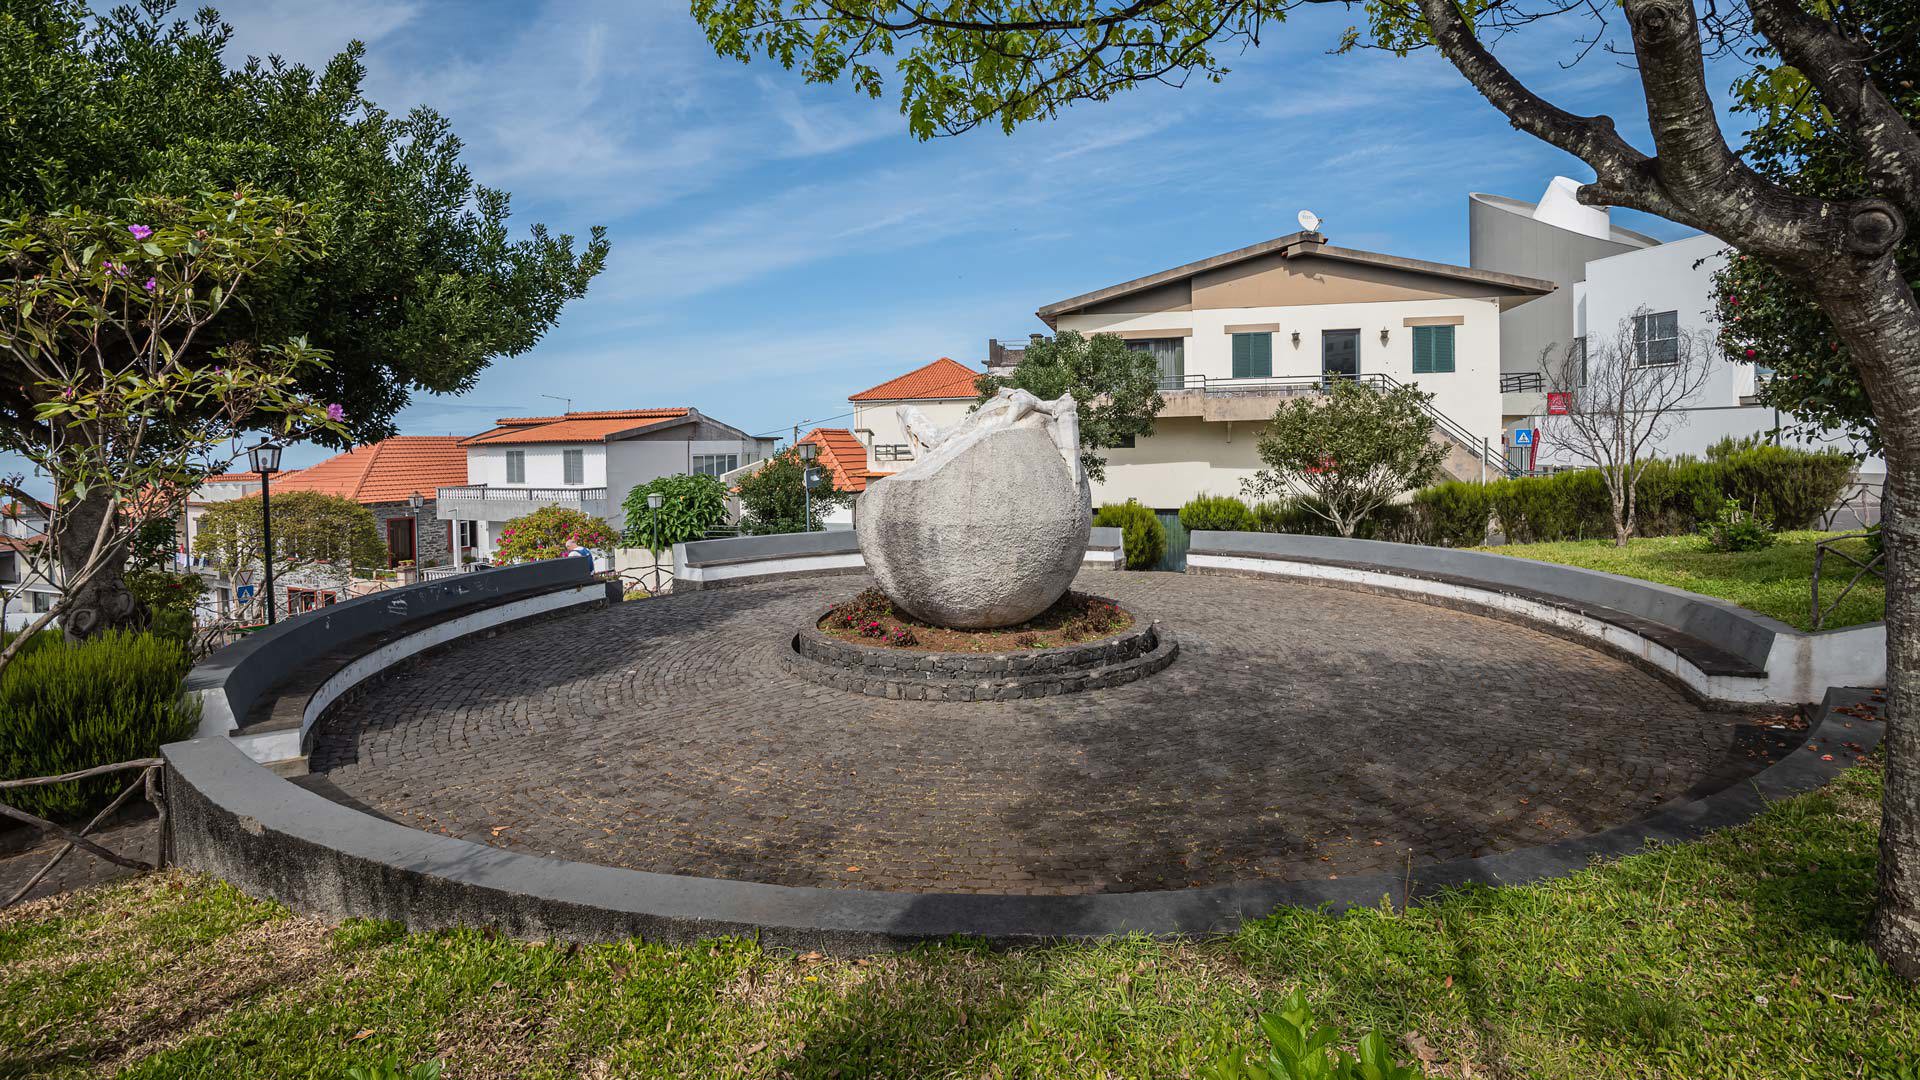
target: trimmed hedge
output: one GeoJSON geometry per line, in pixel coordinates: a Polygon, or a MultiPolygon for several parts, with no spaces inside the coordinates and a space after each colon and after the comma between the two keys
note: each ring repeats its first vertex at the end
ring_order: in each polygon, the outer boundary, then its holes
{"type": "MultiPolygon", "coordinates": [[[[1714,520],[1730,498],[1744,511],[1786,530],[1811,529],[1840,496],[1856,468],[1851,456],[1835,451],[1811,452],[1780,447],[1726,442],[1710,449],[1706,460],[1687,456],[1649,461],[1636,486],[1636,536],[1692,534],[1714,520]]],[[[1477,546],[1485,542],[1489,529],[1497,527],[1510,543],[1552,542],[1613,537],[1610,501],[1601,473],[1591,469],[1478,483],[1453,480],[1415,491],[1409,504],[1384,507],[1357,532],[1356,536],[1455,547],[1477,546]]],[[[1258,530],[1306,535],[1332,535],[1332,527],[1297,499],[1257,505],[1251,510],[1258,530]]]]}
{"type": "Polygon", "coordinates": [[[1189,531],[1209,530],[1228,531],[1254,531],[1259,526],[1252,510],[1241,499],[1225,496],[1214,496],[1203,493],[1183,506],[1179,515],[1182,524],[1189,531]]]}
{"type": "MultiPolygon", "coordinates": [[[[162,744],[190,737],[198,724],[199,702],[183,697],[183,681],[191,662],[178,642],[156,635],[111,631],[78,643],[69,643],[57,632],[44,632],[27,644],[0,676],[0,778],[15,779],[59,774],[155,755],[162,744]]],[[[136,777],[130,772],[77,782],[5,791],[4,801],[30,813],[57,820],[81,817],[102,807],[136,777]]]]}
{"type": "Polygon", "coordinates": [[[1094,514],[1093,525],[1097,527],[1117,527],[1122,529],[1126,569],[1131,570],[1151,570],[1158,566],[1166,550],[1167,540],[1165,528],[1154,511],[1134,499],[1121,504],[1103,504],[1094,514]]]}

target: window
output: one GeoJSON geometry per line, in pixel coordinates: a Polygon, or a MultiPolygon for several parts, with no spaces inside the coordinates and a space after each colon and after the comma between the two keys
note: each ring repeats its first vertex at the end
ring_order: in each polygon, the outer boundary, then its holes
{"type": "Polygon", "coordinates": [[[35,591],[31,593],[32,599],[32,611],[37,614],[49,612],[52,608],[55,600],[54,593],[35,591]]]}
{"type": "Polygon", "coordinates": [[[1112,448],[1124,448],[1129,449],[1136,448],[1137,437],[1132,435],[1121,436],[1114,444],[1112,448]]]}
{"type": "Polygon", "coordinates": [[[524,484],[526,480],[524,451],[511,450],[506,452],[506,466],[507,484],[524,484]]]}
{"type": "Polygon", "coordinates": [[[1237,378],[1272,378],[1272,332],[1251,333],[1236,333],[1232,335],[1232,377],[1237,378]]]}
{"type": "Polygon", "coordinates": [[[1413,353],[1412,370],[1413,374],[1450,373],[1455,371],[1455,327],[1451,325],[1434,326],[1416,326],[1412,328],[1413,353]]]}
{"type": "Polygon", "coordinates": [[[477,522],[473,520],[459,520],[458,525],[458,546],[463,549],[478,547],[477,522]]]}
{"type": "Polygon", "coordinates": [[[1588,340],[1585,335],[1574,339],[1575,360],[1577,377],[1576,388],[1583,388],[1587,386],[1588,380],[1588,340]]]}
{"type": "Polygon", "coordinates": [[[1184,338],[1170,338],[1133,340],[1126,343],[1129,349],[1149,353],[1155,357],[1159,375],[1163,386],[1179,387],[1184,379],[1184,338]]]}
{"type": "Polygon", "coordinates": [[[319,607],[330,606],[337,602],[337,595],[334,591],[289,587],[286,591],[286,604],[289,614],[296,614],[314,610],[319,607]]]}
{"type": "Polygon", "coordinates": [[[563,453],[563,485],[580,485],[584,483],[584,449],[564,449],[563,453]]]}
{"type": "Polygon", "coordinates": [[[1635,361],[1638,366],[1660,366],[1678,363],[1678,336],[1677,311],[1657,313],[1640,313],[1633,316],[1635,361]]]}
{"type": "Polygon", "coordinates": [[[739,467],[739,456],[734,454],[693,455],[693,475],[719,476],[739,467]]]}

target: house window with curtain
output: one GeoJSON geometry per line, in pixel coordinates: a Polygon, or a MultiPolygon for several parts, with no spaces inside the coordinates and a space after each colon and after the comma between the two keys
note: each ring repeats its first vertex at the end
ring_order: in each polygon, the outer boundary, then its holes
{"type": "Polygon", "coordinates": [[[1417,374],[1452,373],[1455,369],[1455,327],[1451,325],[1417,326],[1412,328],[1412,344],[1413,352],[1412,373],[1417,374]]]}
{"type": "Polygon", "coordinates": [[[1678,363],[1679,336],[1676,311],[1655,313],[1640,313],[1633,316],[1635,361],[1637,366],[1663,366],[1678,363]]]}
{"type": "Polygon", "coordinates": [[[1272,332],[1254,332],[1249,333],[1233,333],[1232,338],[1232,378],[1272,378],[1272,332]]]}
{"type": "Polygon", "coordinates": [[[1130,340],[1125,343],[1129,349],[1148,353],[1154,357],[1162,387],[1178,388],[1184,379],[1184,337],[1168,338],[1130,340]]]}
{"type": "Polygon", "coordinates": [[[510,484],[522,484],[526,483],[525,456],[525,451],[506,451],[506,481],[510,484]]]}
{"type": "Polygon", "coordinates": [[[693,473],[697,475],[718,476],[739,467],[739,456],[735,454],[711,454],[709,455],[695,455],[693,459],[693,473]]]}
{"type": "Polygon", "coordinates": [[[584,449],[564,449],[563,454],[563,485],[580,485],[584,483],[584,449]]]}

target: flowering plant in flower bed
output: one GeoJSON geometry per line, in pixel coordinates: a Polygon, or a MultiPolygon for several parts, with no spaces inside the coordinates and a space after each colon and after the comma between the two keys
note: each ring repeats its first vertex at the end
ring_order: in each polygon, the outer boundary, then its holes
{"type": "Polygon", "coordinates": [[[1132,618],[1123,608],[1108,599],[1070,592],[1041,615],[1017,626],[980,630],[964,630],[933,626],[898,612],[883,591],[873,587],[829,609],[817,626],[829,636],[885,646],[940,652],[995,653],[1054,647],[1095,640],[1120,633],[1132,625],[1132,618]]]}

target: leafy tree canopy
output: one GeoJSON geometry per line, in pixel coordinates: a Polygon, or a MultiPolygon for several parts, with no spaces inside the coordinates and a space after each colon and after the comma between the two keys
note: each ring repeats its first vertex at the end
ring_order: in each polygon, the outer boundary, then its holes
{"type": "Polygon", "coordinates": [[[760,468],[742,479],[737,486],[743,512],[742,531],[754,534],[765,534],[816,531],[823,527],[824,517],[837,507],[851,503],[854,494],[835,489],[830,469],[817,466],[818,478],[809,492],[803,487],[803,465],[796,453],[790,449],[771,458],[760,468]]]}
{"type": "MultiPolygon", "coordinates": [[[[316,398],[345,405],[349,429],[325,439],[336,444],[373,441],[393,434],[393,417],[415,391],[455,393],[467,390],[492,359],[529,350],[603,267],[608,247],[598,226],[584,248],[535,224],[523,240],[509,238],[507,193],[477,186],[460,160],[461,145],[445,119],[426,107],[393,116],[361,94],[363,46],[356,42],[319,71],[269,58],[229,67],[230,30],[210,8],[188,21],[174,19],[172,0],[154,0],[96,15],[80,0],[3,0],[0,4],[0,96],[8,122],[0,125],[0,216],[12,217],[75,204],[105,209],[118,198],[258,186],[304,203],[311,212],[307,238],[324,254],[315,261],[285,268],[210,330],[221,342],[280,341],[304,335],[332,357],[328,367],[306,371],[301,389],[316,398]]],[[[11,373],[0,379],[0,419],[24,424],[31,411],[11,373]]]]}
{"type": "MultiPolygon", "coordinates": [[[[1751,256],[1735,253],[1715,277],[1715,308],[1723,347],[1732,361],[1770,366],[1777,377],[1760,387],[1760,400],[1792,416],[1796,432],[1809,437],[1853,436],[1878,452],[1879,435],[1870,403],[1848,347],[1804,285],[1751,256]]],[[[1755,169],[1782,186],[1804,194],[1832,197],[1866,196],[1875,190],[1856,146],[1797,69],[1766,53],[1759,64],[1736,83],[1734,110],[1755,119],[1742,152],[1755,169]]],[[[1882,85],[1906,89],[1894,102],[1909,122],[1920,120],[1920,6],[1904,0],[1864,0],[1848,7],[1864,41],[1865,64],[1882,85]]],[[[1920,287],[1920,230],[1909,229],[1894,257],[1908,283],[1920,287]]]]}
{"type": "MultiPolygon", "coordinates": [[[[275,575],[309,567],[328,566],[340,569],[384,566],[387,558],[372,511],[360,503],[338,496],[309,491],[289,491],[270,495],[275,575]]],[[[216,502],[207,507],[200,518],[194,550],[209,557],[225,576],[231,579],[257,572],[263,566],[262,507],[258,496],[216,502]]]]}
{"type": "Polygon", "coordinates": [[[1299,396],[1280,407],[1258,442],[1259,455],[1268,467],[1243,483],[1243,492],[1253,499],[1280,497],[1301,489],[1316,497],[1301,504],[1330,522],[1342,536],[1352,536],[1360,521],[1401,493],[1429,482],[1445,457],[1445,450],[1433,437],[1434,422],[1423,407],[1432,396],[1408,385],[1377,391],[1352,380],[1335,380],[1325,398],[1299,396]]]}
{"type": "Polygon", "coordinates": [[[1071,393],[1077,404],[1083,465],[1090,480],[1104,480],[1105,458],[1099,450],[1123,446],[1133,439],[1153,435],[1154,419],[1166,404],[1158,389],[1158,369],[1151,354],[1131,349],[1116,335],[1098,333],[1089,339],[1074,331],[1065,331],[1050,339],[1038,338],[1027,347],[1018,366],[1007,376],[983,375],[977,382],[982,404],[1003,388],[1019,388],[1047,401],[1071,393]]]}
{"type": "Polygon", "coordinates": [[[632,488],[623,503],[625,523],[622,539],[628,547],[643,548],[658,553],[676,544],[698,540],[725,520],[727,492],[725,485],[715,477],[697,474],[664,476],[632,488]],[[648,506],[648,497],[654,494],[662,496],[662,507],[656,512],[648,506]]]}

